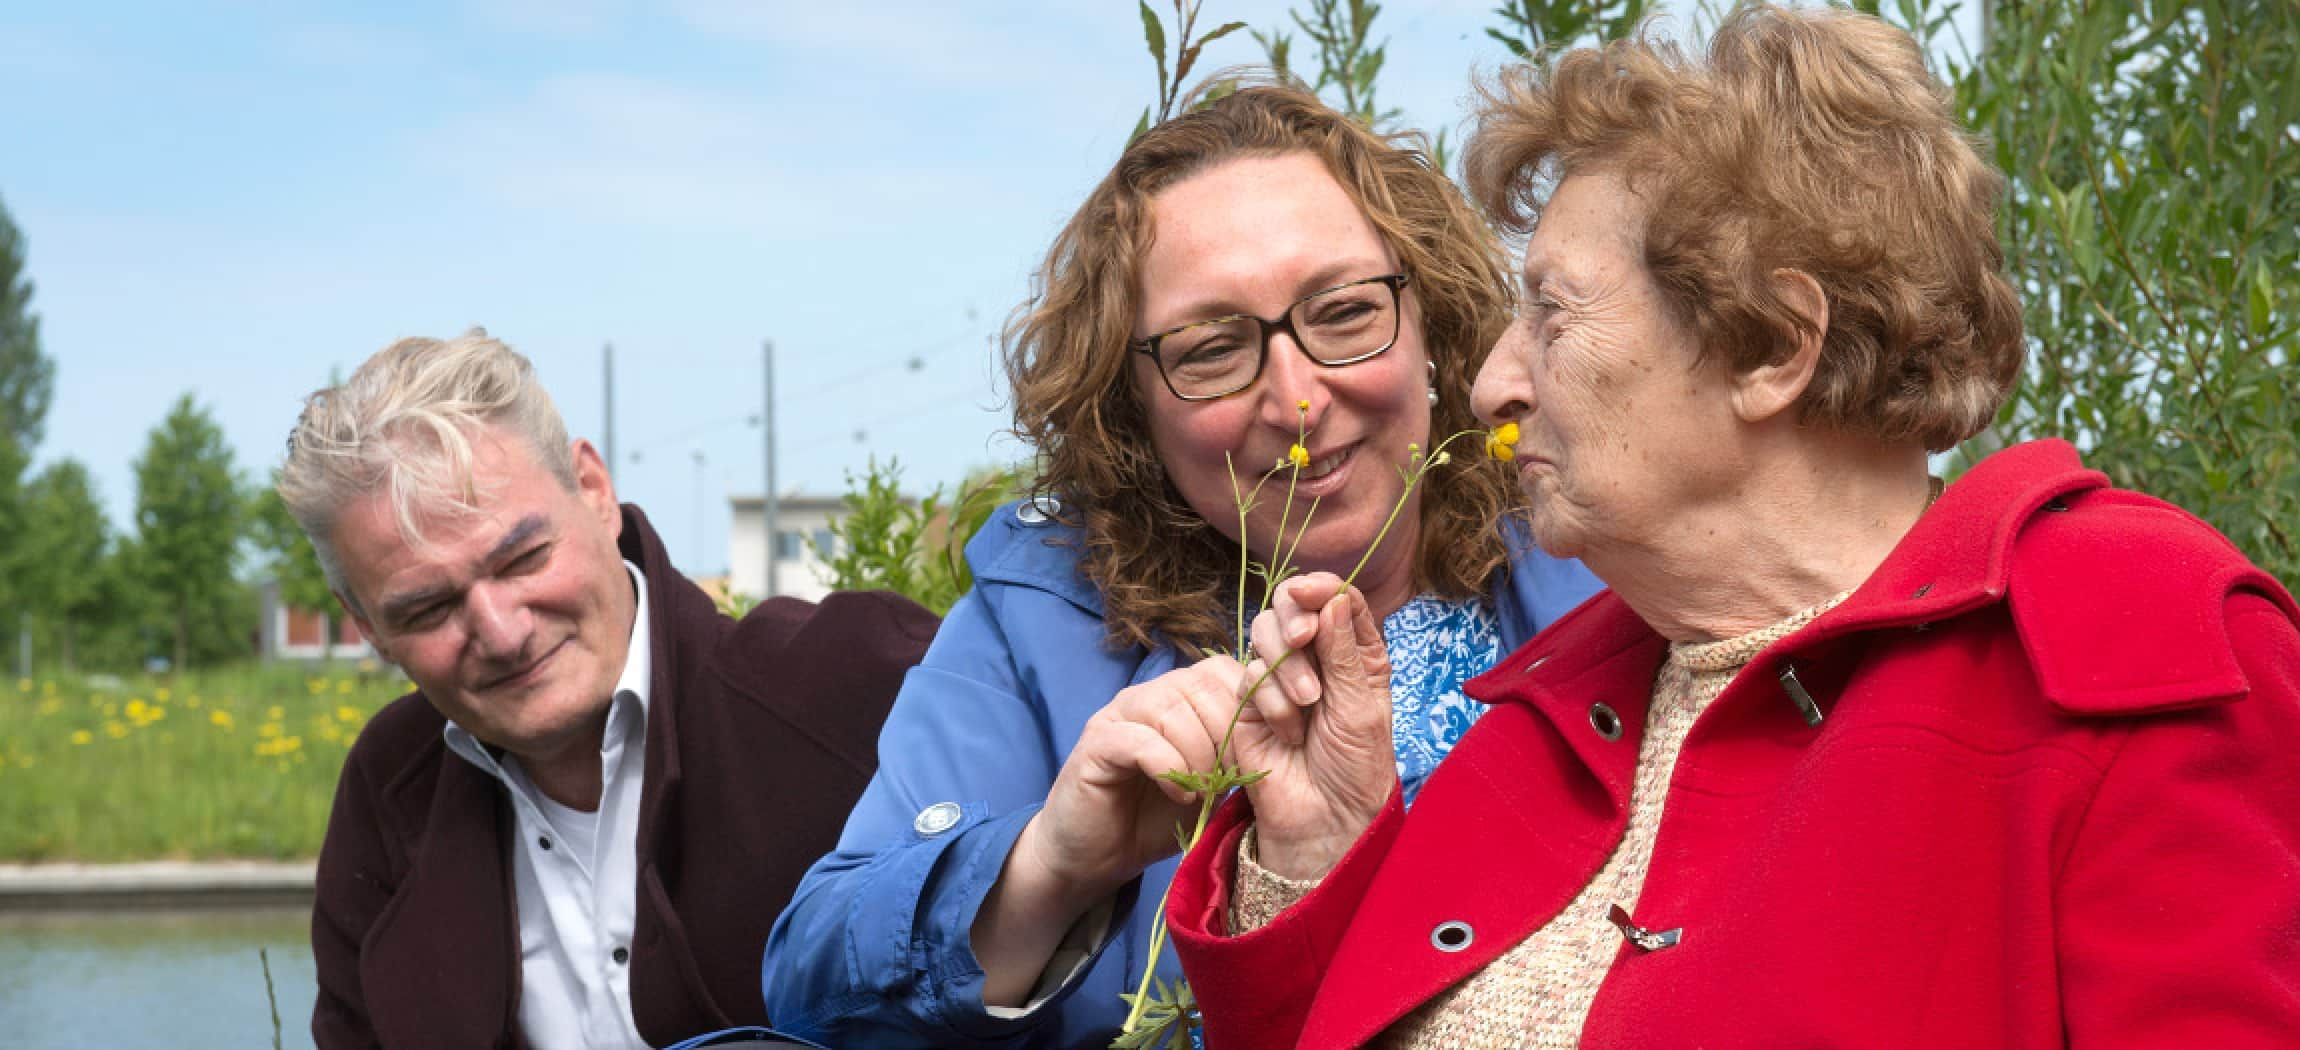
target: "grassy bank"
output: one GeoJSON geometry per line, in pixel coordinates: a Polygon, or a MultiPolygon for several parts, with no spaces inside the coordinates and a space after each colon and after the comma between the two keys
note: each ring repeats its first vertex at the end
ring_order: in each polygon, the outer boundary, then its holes
{"type": "Polygon", "coordinates": [[[406,688],[387,674],[347,663],[328,668],[252,667],[161,677],[53,676],[0,680],[0,860],[101,862],[156,859],[295,858],[317,855],[338,772],[354,736],[376,710],[406,688]]]}

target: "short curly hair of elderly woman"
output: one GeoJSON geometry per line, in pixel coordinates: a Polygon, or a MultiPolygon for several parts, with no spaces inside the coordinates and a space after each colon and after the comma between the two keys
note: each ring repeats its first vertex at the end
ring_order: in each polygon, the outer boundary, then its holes
{"type": "Polygon", "coordinates": [[[1992,215],[2004,182],[1953,120],[1946,89],[1928,73],[1910,35],[1875,18],[1841,10],[1744,5],[1726,16],[1699,62],[1644,30],[1631,39],[1560,55],[1546,65],[1514,67],[1482,85],[1484,98],[1465,155],[1470,191],[1497,223],[1519,236],[1533,229],[1547,191],[1575,173],[1604,171],[1621,176],[1644,203],[1643,260],[1702,348],[1736,372],[1780,360],[1811,324],[1776,292],[1775,273],[1802,270],[1820,285],[1830,309],[1815,374],[1799,406],[1802,421],[1944,451],[1987,426],[2007,398],[2021,370],[2024,347],[2018,301],[2006,279],[1992,215]]]}
{"type": "MultiPolygon", "coordinates": [[[[1499,242],[1459,190],[1427,161],[1417,135],[1378,135],[1294,85],[1266,84],[1244,87],[1152,128],[1132,143],[1059,234],[1038,274],[1034,297],[1017,310],[1006,331],[1006,369],[1014,392],[1015,432],[1038,453],[1037,491],[1063,501],[1062,515],[1084,529],[1083,570],[1103,594],[1108,637],[1113,643],[1226,648],[1238,549],[1184,502],[1151,447],[1144,397],[1167,397],[1165,390],[1137,390],[1129,379],[1128,352],[1140,300],[1139,265],[1153,238],[1152,199],[1165,188],[1230,159],[1302,152],[1317,157],[1360,207],[1411,275],[1438,396],[1429,429],[1438,437],[1476,428],[1469,390],[1478,363],[1509,322],[1509,282],[1499,242]]],[[[1414,560],[1417,581],[1425,588],[1455,599],[1479,593],[1507,557],[1496,527],[1515,490],[1503,465],[1459,454],[1426,475],[1420,512],[1421,544],[1414,560]]],[[[1239,83],[1224,75],[1209,86],[1239,83]]]]}

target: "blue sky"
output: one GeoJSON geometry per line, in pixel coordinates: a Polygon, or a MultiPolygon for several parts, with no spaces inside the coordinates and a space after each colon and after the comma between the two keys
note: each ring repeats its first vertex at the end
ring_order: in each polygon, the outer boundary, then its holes
{"type": "MultiPolygon", "coordinates": [[[[617,487],[653,515],[678,563],[693,573],[725,568],[728,495],[762,488],[760,340],[775,340],[780,483],[831,494],[872,456],[900,459],[910,490],[956,481],[968,468],[1016,460],[991,341],[1055,230],[1114,158],[1154,87],[1133,2],[789,4],[780,0],[419,0],[392,4],[92,3],[11,5],[0,24],[0,197],[27,239],[44,344],[59,370],[41,461],[70,455],[91,467],[117,523],[131,518],[133,457],[176,397],[188,390],[220,420],[246,474],[269,473],[303,395],[401,335],[450,335],[478,323],[534,359],[574,431],[597,440],[602,428],[601,344],[616,345],[617,487]]],[[[1379,90],[1413,127],[1458,125],[1472,70],[1507,58],[1484,34],[1490,0],[1394,1],[1375,27],[1392,42],[1379,90]]],[[[1206,0],[1204,25],[1240,18],[1259,28],[1283,23],[1283,0],[1206,0]]],[[[1260,57],[1242,32],[1209,48],[1202,69],[1260,57]]]]}

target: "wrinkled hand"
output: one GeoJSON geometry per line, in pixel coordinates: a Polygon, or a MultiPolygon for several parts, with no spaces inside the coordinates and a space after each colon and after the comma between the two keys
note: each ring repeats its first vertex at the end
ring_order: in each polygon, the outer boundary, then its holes
{"type": "Polygon", "coordinates": [[[1335,865],[1378,814],[1397,782],[1391,727],[1390,667],[1380,628],[1361,592],[1344,589],[1340,579],[1324,572],[1286,580],[1251,629],[1256,658],[1244,668],[1250,683],[1278,664],[1255,693],[1232,741],[1241,768],[1268,771],[1268,776],[1246,788],[1255,810],[1259,864],[1279,875],[1297,879],[1320,878],[1335,865]]]}

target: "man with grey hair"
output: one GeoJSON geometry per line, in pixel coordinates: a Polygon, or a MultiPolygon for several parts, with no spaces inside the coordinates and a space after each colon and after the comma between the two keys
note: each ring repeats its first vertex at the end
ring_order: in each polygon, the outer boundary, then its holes
{"type": "Polygon", "coordinates": [[[453,340],[404,339],[367,360],[345,383],[312,394],[290,439],[278,490],[314,544],[335,595],[381,655],[403,669],[417,689],[381,711],[362,732],[345,764],[319,863],[313,934],[319,989],[311,1030],[319,1047],[648,1047],[736,1024],[766,1024],[757,972],[765,934],[808,865],[835,844],[843,818],[875,769],[875,734],[906,670],[919,659],[937,623],[931,613],[891,593],[836,593],[819,604],[771,598],[736,623],[670,564],[661,541],[638,508],[619,504],[597,451],[568,432],[526,359],[477,329],[453,340]]]}

